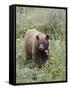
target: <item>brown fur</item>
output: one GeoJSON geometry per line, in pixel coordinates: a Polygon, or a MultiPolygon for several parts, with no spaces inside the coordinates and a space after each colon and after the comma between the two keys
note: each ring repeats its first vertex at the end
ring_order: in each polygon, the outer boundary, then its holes
{"type": "Polygon", "coordinates": [[[35,29],[31,29],[33,30],[28,30],[25,35],[24,38],[25,43],[25,47],[26,55],[27,59],[32,59],[40,68],[42,64],[45,63],[47,57],[44,52],[42,53],[37,50],[37,47],[35,47],[37,42],[36,39],[37,34],[40,38],[45,38],[46,36],[46,35],[40,32],[35,29]]]}

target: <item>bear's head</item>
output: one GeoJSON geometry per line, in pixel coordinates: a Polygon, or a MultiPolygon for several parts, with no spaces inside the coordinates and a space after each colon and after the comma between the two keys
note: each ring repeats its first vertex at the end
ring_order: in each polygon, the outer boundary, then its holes
{"type": "Polygon", "coordinates": [[[46,37],[40,38],[38,34],[36,37],[37,42],[36,45],[36,46],[38,50],[38,51],[43,52],[47,53],[45,54],[48,55],[49,53],[49,49],[48,51],[49,43],[49,35],[46,35],[46,37]]]}

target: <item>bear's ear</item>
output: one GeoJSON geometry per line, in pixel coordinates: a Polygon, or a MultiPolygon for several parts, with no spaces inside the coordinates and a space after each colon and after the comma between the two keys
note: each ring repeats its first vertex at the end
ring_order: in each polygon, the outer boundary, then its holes
{"type": "Polygon", "coordinates": [[[39,40],[39,36],[37,34],[36,39],[39,40]]]}
{"type": "Polygon", "coordinates": [[[46,35],[45,39],[46,38],[48,41],[49,39],[49,35],[46,35]]]}

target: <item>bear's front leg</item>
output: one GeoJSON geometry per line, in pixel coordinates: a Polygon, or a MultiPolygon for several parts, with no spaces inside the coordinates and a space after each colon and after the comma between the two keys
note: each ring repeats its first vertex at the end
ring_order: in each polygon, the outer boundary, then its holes
{"type": "Polygon", "coordinates": [[[40,66],[39,64],[39,68],[42,68],[41,64],[40,66]]]}
{"type": "Polygon", "coordinates": [[[40,60],[39,61],[39,56],[37,57],[36,55],[32,55],[32,59],[37,66],[38,68],[42,68],[40,60]]]}

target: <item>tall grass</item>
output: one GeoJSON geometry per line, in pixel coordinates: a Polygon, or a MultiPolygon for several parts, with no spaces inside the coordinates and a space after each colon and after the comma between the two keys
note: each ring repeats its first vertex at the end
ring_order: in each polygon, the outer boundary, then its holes
{"type": "Polygon", "coordinates": [[[65,43],[59,40],[55,41],[57,40],[52,40],[48,41],[50,42],[49,48],[50,54],[49,52],[50,56],[49,54],[49,61],[48,59],[46,63],[45,64],[45,66],[44,64],[40,70],[33,61],[34,60],[26,60],[23,43],[23,40],[21,39],[17,39],[17,47],[16,52],[17,50],[16,55],[16,61],[17,59],[16,64],[16,69],[17,67],[16,72],[16,82],[19,83],[24,83],[37,82],[41,82],[56,81],[64,81],[66,78],[66,65],[65,50],[65,43]]]}
{"type": "Polygon", "coordinates": [[[37,82],[41,82],[58,81],[65,81],[66,79],[66,45],[65,41],[66,37],[66,28],[65,30],[66,24],[66,16],[65,18],[66,14],[66,11],[63,9],[42,8],[38,8],[22,7],[16,7],[16,82],[19,83],[24,83],[37,82]],[[25,52],[24,47],[24,42],[23,38],[25,33],[28,29],[31,29],[34,28],[43,33],[48,34],[49,34],[50,38],[49,43],[49,61],[48,59],[44,65],[43,65],[41,69],[37,68],[37,65],[32,61],[34,60],[26,60],[25,52]]]}

